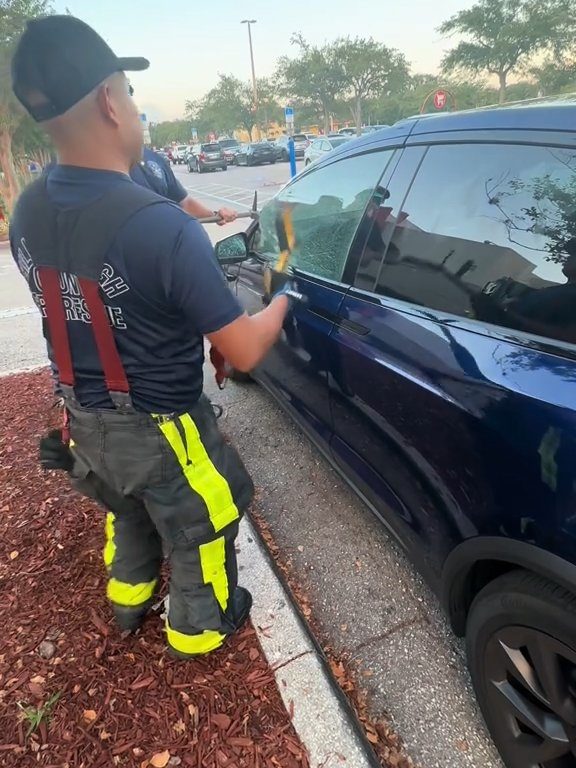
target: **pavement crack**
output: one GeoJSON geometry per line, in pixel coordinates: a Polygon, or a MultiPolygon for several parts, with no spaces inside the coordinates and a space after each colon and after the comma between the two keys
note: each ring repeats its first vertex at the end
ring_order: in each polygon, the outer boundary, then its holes
{"type": "Polygon", "coordinates": [[[350,658],[353,659],[357,657],[358,652],[371,645],[380,641],[385,640],[401,631],[410,627],[429,623],[425,616],[418,615],[410,619],[400,622],[381,634],[368,638],[354,648],[350,658]]]}
{"type": "Polygon", "coordinates": [[[308,650],[302,652],[291,658],[285,661],[271,667],[272,671],[275,672],[308,655],[314,654],[314,650],[308,650]]]}

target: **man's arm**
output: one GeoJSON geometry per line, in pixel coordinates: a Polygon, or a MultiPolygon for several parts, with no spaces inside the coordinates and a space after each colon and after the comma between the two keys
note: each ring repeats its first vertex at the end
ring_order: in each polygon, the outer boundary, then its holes
{"type": "Polygon", "coordinates": [[[277,296],[267,308],[256,314],[251,316],[244,314],[223,328],[206,336],[231,366],[242,372],[249,372],[260,362],[275,343],[281,331],[284,320],[289,307],[289,299],[285,296],[277,296]]]}
{"type": "Polygon", "coordinates": [[[248,316],[229,288],[206,233],[197,221],[190,219],[183,229],[177,242],[177,246],[171,257],[162,259],[160,265],[163,274],[162,279],[169,302],[182,311],[192,327],[199,333],[208,338],[229,364],[241,371],[249,371],[262,359],[274,344],[280,333],[284,319],[289,308],[289,299],[285,296],[277,296],[271,304],[256,315],[248,316]]]}
{"type": "Polygon", "coordinates": [[[222,219],[222,224],[233,222],[237,217],[237,212],[228,208],[221,208],[216,211],[208,208],[188,194],[184,199],[180,200],[179,204],[182,209],[190,215],[196,218],[205,218],[213,216],[216,212],[222,219]]]}
{"type": "Polygon", "coordinates": [[[237,218],[237,214],[234,210],[226,208],[222,208],[216,211],[212,209],[208,208],[188,194],[186,190],[181,183],[176,177],[170,163],[163,160],[162,164],[167,184],[167,198],[176,203],[187,213],[195,218],[204,218],[211,217],[216,213],[220,216],[222,220],[221,224],[229,223],[233,221],[237,218]]]}

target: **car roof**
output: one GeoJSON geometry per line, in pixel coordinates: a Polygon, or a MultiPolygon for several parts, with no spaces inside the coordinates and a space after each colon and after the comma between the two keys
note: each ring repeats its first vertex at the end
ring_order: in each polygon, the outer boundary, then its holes
{"type": "Polygon", "coordinates": [[[458,112],[417,115],[399,121],[392,126],[374,131],[352,139],[336,149],[316,164],[315,168],[333,162],[335,158],[350,156],[370,147],[375,148],[383,142],[393,139],[400,140],[409,136],[478,130],[545,130],[576,133],[576,94],[565,96],[530,100],[458,112]]]}
{"type": "Polygon", "coordinates": [[[576,131],[576,93],[560,97],[542,98],[510,103],[499,106],[491,106],[451,113],[440,113],[414,116],[399,122],[416,123],[416,126],[412,132],[417,134],[443,131],[485,129],[491,130],[506,129],[576,131]]]}

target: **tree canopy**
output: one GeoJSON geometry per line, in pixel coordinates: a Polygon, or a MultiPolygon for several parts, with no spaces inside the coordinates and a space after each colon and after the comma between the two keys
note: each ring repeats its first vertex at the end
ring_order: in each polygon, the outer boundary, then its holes
{"type": "Polygon", "coordinates": [[[445,35],[457,35],[465,37],[444,57],[443,68],[446,73],[459,69],[477,73],[486,73],[497,76],[499,83],[499,101],[504,103],[509,75],[524,66],[528,59],[540,53],[551,52],[558,56],[565,48],[573,45],[576,3],[572,0],[480,0],[476,4],[455,14],[440,26],[439,31],[445,35]]]}

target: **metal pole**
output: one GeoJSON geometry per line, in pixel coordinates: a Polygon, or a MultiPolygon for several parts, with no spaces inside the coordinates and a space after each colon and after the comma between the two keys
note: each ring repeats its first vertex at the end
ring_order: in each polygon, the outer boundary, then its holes
{"type": "Polygon", "coordinates": [[[257,20],[243,20],[241,24],[247,24],[248,30],[250,54],[252,78],[253,90],[254,112],[257,125],[257,130],[259,135],[258,118],[257,119],[258,102],[258,96],[257,85],[252,38],[251,31],[251,25],[257,23],[257,20]]]}
{"type": "Polygon", "coordinates": [[[290,170],[290,174],[292,178],[296,175],[297,171],[296,164],[295,147],[294,140],[291,135],[288,141],[289,152],[290,170]]]}
{"type": "Polygon", "coordinates": [[[252,77],[253,85],[254,101],[255,109],[259,108],[258,107],[258,99],[257,82],[256,78],[254,56],[253,49],[253,45],[251,31],[251,23],[249,22],[248,24],[249,42],[251,62],[252,77]]]}

